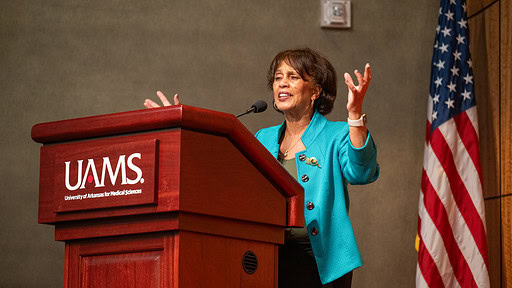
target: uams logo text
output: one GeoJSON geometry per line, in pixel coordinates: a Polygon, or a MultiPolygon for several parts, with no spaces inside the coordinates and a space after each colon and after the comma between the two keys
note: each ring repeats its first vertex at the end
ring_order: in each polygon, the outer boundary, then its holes
{"type": "Polygon", "coordinates": [[[101,179],[98,175],[95,163],[93,159],[88,159],[86,168],[84,173],[82,173],[84,160],[77,160],[77,180],[76,184],[72,186],[70,183],[70,171],[71,161],[64,162],[66,166],[65,173],[65,184],[67,189],[71,191],[79,189],[85,189],[86,181],[90,183],[94,181],[96,187],[105,187],[105,179],[107,172],[108,172],[112,186],[115,186],[120,172],[121,180],[121,185],[131,185],[139,183],[144,183],[144,179],[142,177],[142,169],[133,163],[134,158],[141,159],[141,153],[132,153],[126,160],[126,155],[120,155],[114,172],[109,157],[103,157],[103,161],[101,173],[101,179]],[[127,177],[126,168],[127,168],[136,173],[136,179],[130,179],[127,177]],[[92,175],[88,175],[90,171],[92,175]]]}

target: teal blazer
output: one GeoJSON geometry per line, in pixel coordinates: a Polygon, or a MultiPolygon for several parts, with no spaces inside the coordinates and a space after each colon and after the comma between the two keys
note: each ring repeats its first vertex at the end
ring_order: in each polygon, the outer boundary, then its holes
{"type": "MultiPolygon", "coordinates": [[[[365,145],[360,148],[353,147],[349,137],[349,125],[345,122],[335,122],[329,121],[316,111],[301,138],[306,150],[299,152],[295,154],[298,180],[304,188],[305,198],[304,213],[306,225],[322,283],[328,283],[339,278],[345,274],[362,265],[361,256],[357,246],[352,226],[348,214],[349,207],[348,184],[366,184],[375,181],[379,174],[379,166],[376,160],[377,154],[376,147],[369,133],[365,145]],[[307,158],[316,157],[319,166],[307,164],[307,158]]],[[[280,134],[284,132],[285,126],[284,124],[259,130],[255,136],[267,149],[274,157],[278,158],[280,134]]]]}

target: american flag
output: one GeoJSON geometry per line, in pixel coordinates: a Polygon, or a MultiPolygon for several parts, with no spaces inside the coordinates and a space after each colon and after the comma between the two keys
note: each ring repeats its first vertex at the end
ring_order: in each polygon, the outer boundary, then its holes
{"type": "Polygon", "coordinates": [[[472,65],[469,49],[469,34],[465,0],[441,0],[432,62],[430,94],[428,99],[427,126],[421,189],[419,204],[418,233],[419,239],[416,287],[489,287],[488,260],[484,205],[482,190],[482,176],[479,157],[477,112],[474,91],[472,65]]]}

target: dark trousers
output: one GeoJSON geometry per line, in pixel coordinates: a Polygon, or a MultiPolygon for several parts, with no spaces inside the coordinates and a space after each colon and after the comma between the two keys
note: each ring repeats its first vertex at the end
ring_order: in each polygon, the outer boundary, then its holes
{"type": "Polygon", "coordinates": [[[284,245],[279,246],[279,271],[278,269],[279,288],[350,288],[352,280],[352,271],[346,274],[340,278],[332,282],[322,285],[320,279],[315,259],[314,258],[307,248],[293,241],[286,241],[284,245]]]}

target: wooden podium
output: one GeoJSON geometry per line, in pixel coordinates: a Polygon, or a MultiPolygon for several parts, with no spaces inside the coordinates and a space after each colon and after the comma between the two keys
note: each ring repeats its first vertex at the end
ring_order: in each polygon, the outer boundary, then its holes
{"type": "Polygon", "coordinates": [[[171,287],[175,288],[208,287],[277,287],[278,244],[284,243],[284,226],[303,226],[303,189],[233,115],[187,106],[179,105],[169,107],[134,111],[39,124],[32,128],[32,139],[42,144],[40,158],[39,223],[55,225],[55,240],[65,241],[65,287],[171,287]]]}

